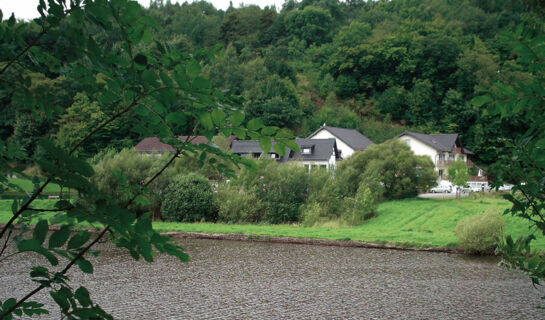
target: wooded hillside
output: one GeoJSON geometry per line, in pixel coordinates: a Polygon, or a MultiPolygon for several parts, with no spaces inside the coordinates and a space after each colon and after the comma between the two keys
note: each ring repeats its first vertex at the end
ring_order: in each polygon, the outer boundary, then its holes
{"type": "MultiPolygon", "coordinates": [[[[173,4],[155,0],[146,11],[161,25],[160,31],[142,30],[142,37],[165,42],[174,50],[200,57],[201,63],[214,85],[239,95],[243,106],[250,118],[261,117],[266,124],[290,129],[295,135],[306,136],[323,124],[357,129],[375,142],[382,142],[406,130],[414,130],[427,133],[460,133],[464,146],[474,152],[483,166],[496,159],[496,148],[519,136],[527,126],[516,119],[488,115],[469,102],[482,90],[490,88],[493,83],[528,78],[527,65],[521,65],[499,39],[502,29],[514,30],[521,21],[534,19],[524,4],[515,0],[476,0],[472,1],[430,0],[397,0],[376,2],[325,0],[286,1],[281,8],[250,6],[218,10],[208,2],[173,4]],[[210,52],[216,52],[215,59],[210,59],[210,52]]],[[[60,120],[52,123],[45,117],[34,117],[19,107],[23,103],[11,87],[0,88],[0,100],[4,110],[0,115],[0,137],[18,142],[30,154],[37,152],[35,145],[40,136],[54,135],[61,144],[69,145],[80,138],[72,134],[100,122],[112,112],[110,104],[82,94],[77,83],[67,83],[51,65],[45,75],[39,65],[47,63],[48,50],[70,50],[71,44],[47,46],[47,42],[11,71],[11,77],[28,77],[32,79],[29,91],[64,92],[63,99],[48,102],[66,110],[60,120]]],[[[90,155],[107,146],[117,148],[134,146],[141,137],[126,120],[114,122],[85,145],[82,152],[90,155]]],[[[108,41],[98,33],[94,39],[98,45],[116,51],[119,43],[108,41]]],[[[25,29],[24,38],[29,41],[39,33],[40,27],[25,29]]],[[[185,134],[186,127],[179,126],[179,135],[185,134]]],[[[145,45],[160,46],[159,42],[152,41],[145,45]]],[[[97,85],[101,85],[101,78],[97,77],[97,85]]]]}

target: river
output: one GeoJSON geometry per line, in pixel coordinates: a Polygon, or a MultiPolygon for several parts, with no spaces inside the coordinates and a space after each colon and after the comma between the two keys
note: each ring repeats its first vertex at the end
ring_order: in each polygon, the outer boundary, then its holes
{"type": "MultiPolygon", "coordinates": [[[[71,279],[86,286],[96,302],[118,319],[446,319],[532,319],[545,318],[545,311],[536,309],[544,292],[534,289],[525,274],[500,268],[496,258],[471,258],[453,254],[355,248],[249,242],[185,239],[179,241],[191,256],[191,263],[182,263],[168,256],[159,256],[154,263],[135,262],[123,250],[101,243],[102,255],[95,262],[95,273],[91,276],[74,269],[70,274],[71,279]]],[[[0,300],[13,296],[21,297],[34,286],[28,281],[28,268],[39,258],[27,253],[28,259],[6,260],[0,267],[0,300]],[[25,283],[24,288],[17,288],[16,283],[25,283]]],[[[52,306],[52,301],[46,292],[41,292],[36,299],[52,306]]],[[[52,308],[51,315],[39,319],[59,319],[58,311],[52,308]]]]}

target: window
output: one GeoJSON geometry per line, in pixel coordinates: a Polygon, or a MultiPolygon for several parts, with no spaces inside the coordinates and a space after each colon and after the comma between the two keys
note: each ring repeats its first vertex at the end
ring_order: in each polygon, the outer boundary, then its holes
{"type": "Polygon", "coordinates": [[[271,152],[270,157],[274,159],[278,158],[278,155],[276,153],[272,153],[271,152]]]}
{"type": "Polygon", "coordinates": [[[460,160],[464,161],[465,159],[466,158],[462,155],[460,155],[459,157],[459,161],[460,160]]]}
{"type": "Polygon", "coordinates": [[[412,142],[408,139],[405,139],[404,142],[409,146],[412,144],[409,142],[412,142]]]}
{"type": "Polygon", "coordinates": [[[453,154],[449,154],[449,160],[455,160],[455,155],[453,154]]]}
{"type": "Polygon", "coordinates": [[[443,171],[441,168],[439,171],[439,177],[442,178],[443,176],[443,171]]]}
{"type": "Polygon", "coordinates": [[[311,148],[302,148],[302,154],[311,154],[312,152],[311,153],[311,148]]]}
{"type": "Polygon", "coordinates": [[[438,157],[439,160],[445,160],[445,154],[439,154],[438,157]]]}

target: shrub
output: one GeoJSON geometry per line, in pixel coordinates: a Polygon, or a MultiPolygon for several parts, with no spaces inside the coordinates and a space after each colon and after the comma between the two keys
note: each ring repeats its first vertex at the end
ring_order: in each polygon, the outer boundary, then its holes
{"type": "Polygon", "coordinates": [[[244,190],[238,186],[234,186],[230,184],[222,184],[218,186],[217,192],[215,195],[215,201],[219,210],[218,215],[218,220],[224,222],[232,223],[243,222],[260,222],[263,218],[265,209],[265,205],[258,199],[253,190],[244,190]]]}
{"type": "MultiPolygon", "coordinates": [[[[98,154],[90,160],[95,173],[91,179],[92,184],[105,194],[111,195],[121,204],[129,200],[138,191],[141,186],[160,170],[167,160],[168,156],[162,157],[157,157],[142,155],[133,150],[125,149],[119,152],[113,149],[109,149],[98,154]],[[120,179],[124,180],[121,184],[120,179]]],[[[140,212],[151,211],[154,218],[160,218],[160,210],[162,199],[161,195],[166,188],[169,182],[169,176],[173,176],[176,172],[174,168],[169,168],[166,172],[157,178],[149,187],[149,191],[143,195],[147,198],[147,205],[142,202],[132,205],[130,209],[140,212]]],[[[85,198],[81,200],[85,204],[85,198]]]]}
{"type": "Polygon", "coordinates": [[[246,190],[254,190],[257,197],[266,207],[264,216],[262,221],[275,224],[300,221],[300,214],[301,208],[307,197],[309,186],[309,177],[305,168],[296,164],[278,164],[273,160],[258,160],[258,169],[252,171],[244,169],[241,173],[239,177],[234,183],[241,186],[246,190]]]}
{"type": "Polygon", "coordinates": [[[342,219],[344,221],[349,225],[358,225],[371,218],[376,216],[376,210],[380,195],[367,186],[363,184],[358,190],[355,198],[344,198],[344,209],[342,219]]]}
{"type": "Polygon", "coordinates": [[[319,203],[315,202],[310,202],[309,204],[305,205],[302,211],[301,218],[302,216],[302,225],[306,227],[312,227],[322,222],[327,221],[327,215],[319,203]]]}
{"type": "Polygon", "coordinates": [[[377,180],[383,188],[385,199],[396,199],[414,196],[420,191],[425,190],[436,184],[437,175],[434,170],[434,166],[431,160],[426,156],[416,156],[406,144],[398,140],[391,140],[381,144],[373,145],[362,151],[357,151],[349,158],[343,161],[339,166],[340,176],[344,180],[349,182],[347,187],[343,188],[349,193],[344,196],[354,196],[354,186],[358,186],[362,182],[373,180],[377,180]]]}
{"type": "Polygon", "coordinates": [[[504,218],[497,211],[485,211],[487,212],[475,215],[460,221],[455,228],[455,232],[458,245],[464,249],[467,253],[476,254],[480,254],[485,253],[496,247],[503,235],[503,228],[505,224],[504,218]]]}
{"type": "Polygon", "coordinates": [[[209,221],[216,221],[218,211],[213,200],[213,191],[210,183],[203,175],[194,174],[176,176],[170,183],[164,193],[164,199],[161,208],[161,212],[164,218],[168,221],[188,222],[209,221]]]}

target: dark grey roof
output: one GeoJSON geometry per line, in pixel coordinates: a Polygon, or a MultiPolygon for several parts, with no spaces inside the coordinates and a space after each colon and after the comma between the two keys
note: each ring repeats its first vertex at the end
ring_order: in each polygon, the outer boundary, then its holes
{"type": "MultiPolygon", "coordinates": [[[[289,149],[286,152],[287,157],[283,156],[280,160],[285,161],[292,159],[301,160],[329,160],[331,156],[335,153],[336,157],[338,156],[335,139],[331,138],[332,139],[297,139],[293,140],[298,144],[302,152],[302,148],[312,148],[312,154],[301,154],[289,149]]],[[[236,140],[232,142],[231,148],[234,153],[240,155],[258,153],[262,153],[262,151],[258,141],[254,140],[236,140]]],[[[275,152],[271,147],[270,154],[275,152]]]]}
{"type": "Polygon", "coordinates": [[[312,134],[308,137],[309,139],[316,135],[320,131],[325,129],[326,130],[355,150],[363,150],[374,143],[368,138],[355,129],[350,129],[335,127],[326,126],[322,126],[312,134]]]}
{"type": "Polygon", "coordinates": [[[329,160],[334,153],[337,158],[338,154],[336,144],[336,140],[332,138],[328,139],[294,139],[300,148],[301,153],[303,148],[312,148],[312,154],[303,154],[290,150],[290,159],[303,160],[329,160]]]}
{"type": "MultiPolygon", "coordinates": [[[[231,145],[231,150],[232,148],[233,153],[238,154],[262,153],[262,151],[258,141],[256,140],[234,140],[231,145]]],[[[271,149],[270,152],[274,152],[271,145],[271,149]]],[[[274,143],[274,141],[272,145],[276,144],[274,143]]]]}
{"type": "Polygon", "coordinates": [[[439,151],[446,152],[451,152],[456,145],[456,142],[458,138],[458,134],[454,133],[455,134],[425,134],[414,132],[407,131],[397,136],[399,137],[404,135],[408,135],[413,137],[430,146],[439,151]]]}

